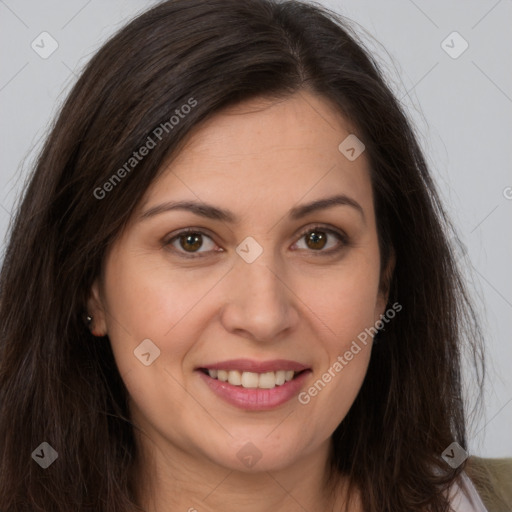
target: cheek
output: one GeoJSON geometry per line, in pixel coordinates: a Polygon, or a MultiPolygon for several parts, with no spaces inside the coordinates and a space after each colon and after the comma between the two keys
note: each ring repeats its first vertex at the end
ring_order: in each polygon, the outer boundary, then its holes
{"type": "MultiPolygon", "coordinates": [[[[107,327],[112,347],[119,368],[127,373],[135,364],[140,365],[135,356],[134,352],[140,344],[149,339],[160,351],[159,358],[163,352],[161,344],[162,334],[171,330],[178,321],[182,310],[183,300],[177,300],[176,290],[162,279],[162,269],[148,267],[140,264],[143,260],[135,258],[123,258],[113,255],[107,262],[105,273],[105,300],[104,304],[107,310],[107,327]]],[[[152,344],[147,344],[150,349],[152,344]]]]}
{"type": "Polygon", "coordinates": [[[317,284],[309,287],[309,292],[303,291],[307,305],[311,312],[310,318],[316,317],[315,327],[321,331],[316,333],[326,354],[315,370],[315,378],[303,394],[301,403],[315,411],[315,415],[320,415],[326,432],[333,431],[345,416],[355,400],[366,374],[371,354],[372,336],[370,328],[374,326],[379,282],[378,254],[370,251],[357,253],[344,265],[340,265],[337,270],[322,278],[318,275],[317,284]]]}
{"type": "MultiPolygon", "coordinates": [[[[143,417],[151,417],[170,404],[173,411],[179,414],[191,400],[184,388],[183,361],[199,334],[201,323],[193,321],[195,312],[194,307],[212,286],[207,279],[198,277],[192,279],[184,272],[171,274],[167,266],[151,262],[147,265],[143,258],[111,258],[112,265],[106,267],[106,302],[108,309],[107,318],[109,337],[117,366],[136,410],[140,411],[143,417]]],[[[190,409],[187,414],[191,416],[197,415],[197,422],[201,421],[200,412],[190,409]]]]}
{"type": "Polygon", "coordinates": [[[340,265],[337,269],[316,278],[313,285],[309,277],[302,280],[304,287],[300,292],[300,296],[306,298],[305,302],[310,310],[312,315],[318,319],[317,323],[320,333],[330,348],[330,353],[344,351],[351,341],[367,328],[374,325],[375,320],[375,312],[378,298],[379,280],[378,259],[361,254],[355,256],[345,264],[340,265]]]}
{"type": "Polygon", "coordinates": [[[360,390],[366,374],[371,353],[370,342],[366,345],[356,340],[355,342],[348,341],[342,341],[331,347],[329,362],[315,373],[315,378],[311,380],[307,387],[299,394],[298,398],[304,417],[312,419],[312,421],[305,420],[303,424],[304,435],[319,436],[319,429],[324,437],[329,437],[344,419],[352,406],[360,390]]]}
{"type": "Polygon", "coordinates": [[[112,264],[108,265],[105,273],[108,277],[106,288],[108,290],[107,303],[139,336],[151,333],[160,337],[164,335],[179,321],[187,315],[210,290],[219,278],[219,271],[213,272],[211,268],[185,269],[176,269],[160,255],[149,255],[141,254],[123,258],[112,258],[112,264]]]}
{"type": "Polygon", "coordinates": [[[174,270],[160,258],[151,258],[144,254],[131,254],[129,258],[114,254],[107,260],[105,282],[108,332],[114,354],[121,373],[130,371],[133,367],[140,371],[140,363],[134,356],[134,352],[144,340],[150,339],[160,352],[151,368],[160,365],[173,369],[173,375],[180,376],[182,362],[195,340],[199,339],[205,320],[197,321],[197,315],[201,313],[204,299],[212,292],[224,271],[214,272],[207,268],[192,270],[174,270]]]}
{"type": "Polygon", "coordinates": [[[310,298],[313,304],[316,300],[316,306],[310,306],[321,312],[319,325],[325,325],[320,336],[325,354],[315,371],[314,377],[299,397],[299,401],[304,407],[310,417],[316,418],[314,423],[308,423],[306,428],[313,432],[319,425],[326,436],[331,434],[346,416],[358,394],[366,374],[371,354],[372,338],[370,329],[374,324],[374,316],[377,286],[369,282],[367,273],[365,279],[361,279],[359,275],[352,273],[342,282],[332,287],[329,300],[324,300],[319,296],[315,295],[310,298]]]}

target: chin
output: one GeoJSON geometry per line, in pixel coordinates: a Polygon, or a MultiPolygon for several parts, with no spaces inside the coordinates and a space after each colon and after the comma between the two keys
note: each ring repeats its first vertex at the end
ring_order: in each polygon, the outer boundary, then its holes
{"type": "Polygon", "coordinates": [[[252,442],[245,431],[244,440],[231,441],[222,454],[219,453],[213,454],[209,451],[209,459],[213,462],[234,471],[246,473],[256,473],[270,471],[278,471],[286,468],[292,464],[301,456],[298,446],[299,439],[295,440],[287,436],[280,435],[280,438],[284,438],[288,441],[284,445],[279,438],[270,440],[267,429],[264,434],[254,436],[252,442]]]}

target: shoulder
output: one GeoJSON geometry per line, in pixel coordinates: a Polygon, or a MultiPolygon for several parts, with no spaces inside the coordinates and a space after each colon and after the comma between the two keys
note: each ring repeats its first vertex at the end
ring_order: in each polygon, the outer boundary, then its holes
{"type": "Polygon", "coordinates": [[[453,500],[453,506],[457,512],[504,512],[512,510],[512,458],[483,458],[471,456],[468,460],[459,482],[454,485],[453,500]]]}

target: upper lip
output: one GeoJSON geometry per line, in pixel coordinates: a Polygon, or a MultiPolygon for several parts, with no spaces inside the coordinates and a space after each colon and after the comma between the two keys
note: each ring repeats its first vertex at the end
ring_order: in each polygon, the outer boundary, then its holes
{"type": "Polygon", "coordinates": [[[305,365],[295,361],[281,359],[265,361],[259,361],[247,359],[233,359],[229,360],[201,366],[197,369],[218,370],[237,370],[258,373],[283,370],[292,370],[295,372],[299,372],[310,368],[305,365]]]}

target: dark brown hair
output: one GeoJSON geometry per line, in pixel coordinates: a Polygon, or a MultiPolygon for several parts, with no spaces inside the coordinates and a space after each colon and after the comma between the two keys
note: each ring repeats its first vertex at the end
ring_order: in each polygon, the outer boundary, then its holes
{"type": "Polygon", "coordinates": [[[483,381],[481,334],[449,241],[454,230],[444,211],[411,126],[383,78],[378,65],[343,18],[320,6],[294,1],[250,0],[180,0],[164,2],[138,17],[107,42],[91,60],[68,97],[40,155],[13,222],[0,280],[0,511],[73,511],[122,512],[137,510],[131,472],[137,453],[127,405],[127,392],[117,369],[108,339],[98,342],[84,325],[83,315],[91,284],[100,271],[105,253],[124,227],[147,188],[161,172],[162,164],[178,152],[190,131],[225,107],[256,97],[281,99],[306,89],[331,102],[357,129],[370,161],[382,270],[394,250],[396,266],[390,281],[389,303],[399,302],[403,310],[388,324],[374,347],[365,381],[350,411],[334,433],[331,462],[333,483],[341,472],[361,490],[365,512],[449,510],[444,491],[465,466],[452,470],[439,456],[454,440],[467,450],[460,361],[462,348],[469,348],[479,378],[483,381]],[[100,200],[93,192],[102,187],[162,123],[166,123],[191,97],[196,104],[129,173],[100,200]],[[59,453],[58,461],[44,471],[31,459],[31,452],[45,440],[59,453]]]}

